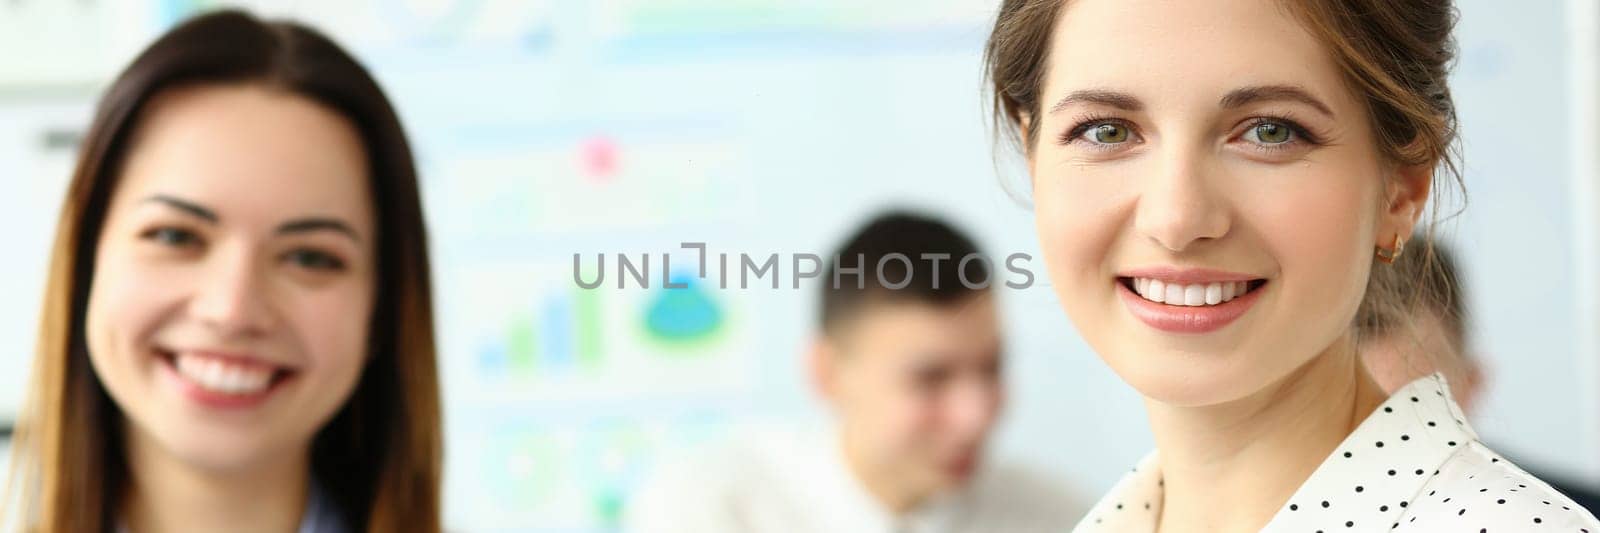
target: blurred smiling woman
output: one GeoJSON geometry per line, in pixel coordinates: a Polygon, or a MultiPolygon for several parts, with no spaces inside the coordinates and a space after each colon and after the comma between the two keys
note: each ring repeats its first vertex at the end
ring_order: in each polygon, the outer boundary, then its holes
{"type": "Polygon", "coordinates": [[[12,489],[19,493],[3,521],[33,532],[317,531],[435,531],[439,530],[440,419],[425,231],[411,153],[396,115],[372,77],[333,42],[305,27],[222,11],[176,27],[144,51],[106,91],[88,131],[60,219],[46,296],[31,395],[17,436],[12,489]]]}
{"type": "Polygon", "coordinates": [[[1478,442],[1440,376],[1429,376],[1386,396],[1359,362],[1352,326],[1359,312],[1393,306],[1406,281],[1373,274],[1403,252],[1405,240],[1423,215],[1435,183],[1459,185],[1451,155],[1457,121],[1447,81],[1455,13],[1449,0],[1005,0],[990,38],[987,60],[998,119],[1021,144],[1031,179],[1041,249],[1063,308],[1088,343],[1117,374],[1144,397],[1157,448],[1102,499],[1076,530],[1126,532],[1241,531],[1600,531],[1593,517],[1478,442]]]}

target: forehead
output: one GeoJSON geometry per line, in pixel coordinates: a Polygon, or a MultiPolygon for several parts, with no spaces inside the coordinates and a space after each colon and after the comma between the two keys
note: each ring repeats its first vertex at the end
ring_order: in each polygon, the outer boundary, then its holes
{"type": "Polygon", "coordinates": [[[1299,85],[1326,101],[1349,100],[1339,69],[1324,46],[1278,0],[1068,0],[1059,14],[1050,46],[1050,62],[1044,86],[1045,110],[1064,92],[1086,88],[1105,88],[1132,92],[1158,108],[1162,103],[1189,103],[1185,98],[1203,98],[1205,103],[1214,103],[1217,96],[1240,86],[1271,85],[1299,85]]]}
{"type": "Polygon", "coordinates": [[[157,94],[142,111],[118,185],[118,201],[135,201],[155,193],[178,195],[240,219],[249,214],[271,215],[316,213],[352,216],[353,223],[364,224],[370,203],[367,190],[368,170],[364,146],[357,130],[343,116],[304,97],[255,85],[207,85],[170,89],[157,94]]]}
{"type": "Polygon", "coordinates": [[[992,295],[976,294],[946,304],[912,301],[879,301],[866,303],[844,333],[845,343],[852,351],[872,353],[874,357],[910,356],[920,354],[979,354],[990,351],[1000,342],[998,316],[992,295]]]}

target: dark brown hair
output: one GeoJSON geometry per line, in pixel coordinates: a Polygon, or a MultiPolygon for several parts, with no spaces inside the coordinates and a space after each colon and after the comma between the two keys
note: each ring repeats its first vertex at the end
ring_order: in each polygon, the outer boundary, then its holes
{"type": "MultiPolygon", "coordinates": [[[[1458,49],[1452,33],[1458,16],[1452,0],[1280,0],[1280,5],[1295,17],[1324,47],[1342,70],[1345,83],[1365,105],[1380,153],[1392,164],[1411,166],[1425,165],[1436,170],[1431,205],[1433,224],[1424,225],[1423,233],[1430,238],[1440,218],[1441,194],[1453,190],[1466,200],[1456,149],[1458,119],[1447,79],[1458,49]]],[[[1054,30],[1067,0],[1003,0],[985,50],[985,67],[995,127],[1025,154],[1031,154],[1039,139],[1039,121],[1042,84],[1048,70],[1054,30]]],[[[1375,269],[1355,321],[1360,324],[1379,314],[1395,316],[1417,307],[1414,298],[1425,294],[1408,288],[1419,281],[1393,269],[1375,269]]],[[[1433,268],[1432,239],[1423,239],[1408,251],[1420,265],[1418,271],[1433,268]]]]}
{"type": "Polygon", "coordinates": [[[122,416],[91,368],[85,340],[85,315],[99,234],[132,137],[147,103],[167,89],[206,84],[252,84],[312,100],[351,121],[363,140],[370,169],[370,188],[378,231],[375,303],[369,327],[368,360],[352,397],[315,436],[311,452],[311,470],[352,531],[438,531],[440,526],[441,424],[426,233],[413,157],[399,120],[385,95],[367,71],[340,47],[312,29],[289,22],[265,22],[234,10],[202,15],[175,28],[144,50],[104,93],[84,140],[58,223],[43,308],[30,396],[18,428],[11,489],[22,491],[20,507],[7,519],[37,532],[111,532],[120,500],[129,480],[121,434],[122,416]]]}
{"type": "Polygon", "coordinates": [[[821,285],[820,325],[825,333],[836,333],[840,325],[856,317],[868,306],[888,302],[908,302],[943,307],[953,307],[967,302],[970,297],[986,293],[988,286],[993,284],[991,268],[985,260],[963,260],[980,252],[970,238],[949,224],[926,215],[897,210],[885,212],[873,218],[848,238],[833,255],[824,272],[821,285]],[[932,267],[922,254],[942,254],[946,259],[941,269],[932,267]]]}

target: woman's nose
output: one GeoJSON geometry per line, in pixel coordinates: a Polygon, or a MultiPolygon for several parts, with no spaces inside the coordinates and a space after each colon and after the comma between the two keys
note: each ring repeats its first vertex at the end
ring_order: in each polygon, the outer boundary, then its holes
{"type": "Polygon", "coordinates": [[[270,329],[270,314],[264,280],[252,254],[241,252],[233,252],[212,257],[212,263],[203,273],[204,278],[198,283],[191,309],[193,316],[220,335],[228,337],[253,336],[262,334],[270,329]]]}
{"type": "Polygon", "coordinates": [[[1160,168],[1147,179],[1143,180],[1137,206],[1135,228],[1140,234],[1171,252],[1182,252],[1198,241],[1217,239],[1226,234],[1232,225],[1229,207],[1214,190],[1213,175],[1217,170],[1203,156],[1193,151],[1175,151],[1159,161],[1160,168]]]}

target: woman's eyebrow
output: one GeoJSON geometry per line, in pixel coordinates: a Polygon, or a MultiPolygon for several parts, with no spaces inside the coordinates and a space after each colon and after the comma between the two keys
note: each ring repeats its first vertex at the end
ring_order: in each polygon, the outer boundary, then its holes
{"type": "MultiPolygon", "coordinates": [[[[357,242],[361,242],[361,238],[350,225],[339,219],[328,217],[306,217],[285,222],[276,229],[279,235],[321,231],[334,231],[345,235],[357,242]]],[[[166,194],[157,194],[146,198],[143,202],[165,205],[214,224],[220,221],[220,217],[212,210],[196,203],[166,194]]]]}
{"type": "Polygon", "coordinates": [[[343,234],[358,243],[362,240],[352,227],[339,219],[322,217],[309,217],[285,222],[278,227],[277,233],[281,235],[319,231],[332,231],[343,234]]]}
{"type": "Polygon", "coordinates": [[[219,221],[218,215],[212,210],[190,201],[164,194],[156,194],[146,198],[140,203],[155,203],[168,206],[214,224],[219,221]]]}
{"type": "MultiPolygon", "coordinates": [[[[1310,106],[1325,115],[1332,117],[1333,113],[1330,107],[1301,87],[1292,85],[1265,85],[1239,88],[1231,91],[1219,100],[1219,106],[1226,109],[1236,108],[1252,103],[1266,101],[1292,101],[1310,106]]],[[[1104,105],[1127,111],[1141,111],[1144,107],[1142,101],[1129,93],[1099,89],[1073,91],[1059,100],[1050,108],[1050,113],[1055,113],[1071,105],[1083,103],[1104,105]]]]}
{"type": "Polygon", "coordinates": [[[1265,85],[1239,88],[1230,92],[1219,101],[1219,105],[1225,109],[1237,108],[1251,103],[1267,101],[1287,101],[1298,102],[1312,107],[1332,119],[1333,113],[1328,106],[1301,87],[1292,85],[1265,85]]]}
{"type": "Polygon", "coordinates": [[[1144,106],[1139,99],[1128,93],[1099,89],[1090,89],[1075,91],[1063,97],[1051,107],[1050,113],[1053,114],[1073,104],[1084,103],[1104,105],[1131,112],[1141,111],[1144,106]]]}

